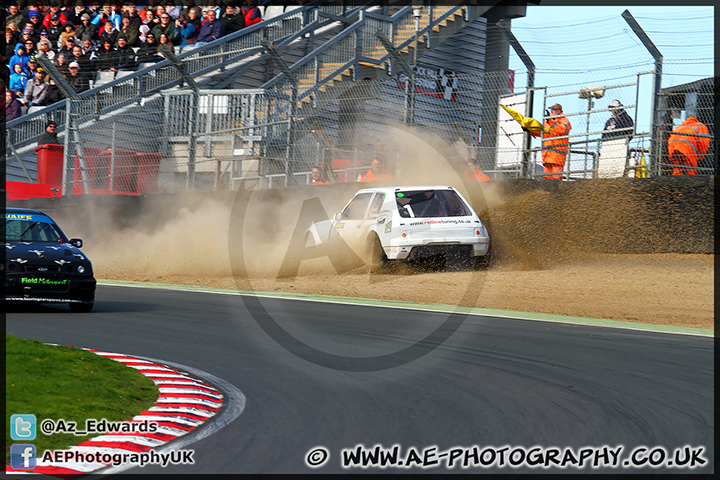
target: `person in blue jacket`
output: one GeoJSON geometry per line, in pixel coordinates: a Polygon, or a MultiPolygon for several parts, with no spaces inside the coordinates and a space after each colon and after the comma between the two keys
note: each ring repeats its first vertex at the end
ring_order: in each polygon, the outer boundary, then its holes
{"type": "Polygon", "coordinates": [[[11,73],[15,71],[14,65],[19,63],[24,71],[28,71],[29,58],[26,53],[26,46],[22,43],[17,43],[15,47],[15,54],[9,59],[8,64],[11,73]]]}

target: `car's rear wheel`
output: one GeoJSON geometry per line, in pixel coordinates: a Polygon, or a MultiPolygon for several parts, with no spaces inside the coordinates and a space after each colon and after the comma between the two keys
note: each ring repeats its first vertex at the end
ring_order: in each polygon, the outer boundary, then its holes
{"type": "Polygon", "coordinates": [[[93,309],[94,305],[94,303],[71,303],[70,302],[69,307],[72,312],[81,313],[85,313],[89,312],[93,309]]]}
{"type": "Polygon", "coordinates": [[[370,267],[372,272],[379,272],[383,271],[390,266],[391,262],[386,255],[378,237],[374,236],[369,243],[370,261],[370,267]]]}

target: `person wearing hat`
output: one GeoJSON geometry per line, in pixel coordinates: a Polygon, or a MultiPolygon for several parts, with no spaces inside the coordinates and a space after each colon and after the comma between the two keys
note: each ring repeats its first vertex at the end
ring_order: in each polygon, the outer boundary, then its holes
{"type": "Polygon", "coordinates": [[[117,61],[116,66],[117,70],[134,70],[137,68],[136,55],[134,50],[128,42],[124,34],[118,36],[116,49],[117,53],[117,61]]]}
{"type": "Polygon", "coordinates": [[[51,3],[49,11],[44,15],[42,23],[45,28],[49,30],[51,24],[54,17],[55,17],[60,25],[64,26],[67,21],[67,19],[63,12],[61,11],[59,2],[55,1],[51,3]]]}
{"type": "Polygon", "coordinates": [[[69,63],[69,69],[70,75],[67,76],[67,81],[70,86],[74,89],[76,93],[80,93],[89,89],[89,82],[87,77],[80,69],[80,64],[74,60],[69,63]]]}
{"type": "MultiPolygon", "coordinates": [[[[128,45],[131,47],[139,47],[141,44],[139,36],[140,34],[138,26],[135,25],[131,16],[127,14],[124,14],[121,19],[121,26],[119,30],[119,34],[124,36],[128,45]]],[[[118,43],[116,39],[116,46],[118,46],[118,43]]]]}
{"type": "Polygon", "coordinates": [[[61,144],[56,133],[56,129],[57,125],[55,121],[50,121],[46,126],[46,130],[43,134],[38,137],[38,146],[42,145],[51,144],[61,144]]]}
{"type": "Polygon", "coordinates": [[[602,135],[602,139],[605,140],[613,138],[628,137],[632,137],[634,122],[633,120],[625,110],[623,104],[617,99],[611,102],[608,107],[611,111],[611,116],[606,123],[602,135]]]}
{"type": "Polygon", "coordinates": [[[569,121],[563,114],[562,107],[558,102],[550,107],[549,111],[550,115],[544,122],[544,130],[542,148],[542,161],[545,174],[544,179],[550,179],[561,180],[562,174],[567,159],[569,148],[569,140],[568,136],[571,129],[571,125],[569,121]]]}
{"type": "Polygon", "coordinates": [[[75,42],[75,34],[76,36],[74,25],[71,21],[68,21],[65,26],[63,31],[60,36],[59,45],[60,50],[67,49],[68,47],[68,41],[71,37],[75,42]]]}
{"type": "Polygon", "coordinates": [[[40,32],[45,28],[42,23],[41,18],[39,14],[36,10],[30,10],[28,13],[29,22],[26,24],[25,29],[30,29],[32,33],[31,38],[36,41],[40,39],[40,32]]]}
{"type": "Polygon", "coordinates": [[[34,73],[32,78],[27,82],[23,97],[25,100],[28,107],[29,108],[33,106],[44,106],[47,93],[48,84],[45,80],[45,71],[41,68],[37,68],[34,73]]]}
{"type": "Polygon", "coordinates": [[[50,24],[47,28],[47,37],[54,45],[58,45],[61,34],[66,30],[63,24],[61,24],[60,17],[59,15],[53,15],[51,18],[50,24]]]}
{"type": "Polygon", "coordinates": [[[85,35],[89,35],[91,39],[92,38],[98,38],[98,28],[91,23],[91,18],[89,14],[85,13],[81,15],[81,23],[75,30],[77,39],[82,39],[85,35]]]}

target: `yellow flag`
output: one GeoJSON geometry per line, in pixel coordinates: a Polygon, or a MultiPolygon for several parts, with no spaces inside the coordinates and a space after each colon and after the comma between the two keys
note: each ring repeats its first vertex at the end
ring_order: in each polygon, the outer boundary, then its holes
{"type": "MultiPolygon", "coordinates": [[[[542,133],[543,126],[541,122],[533,118],[525,117],[518,112],[501,104],[500,106],[508,112],[522,127],[528,131],[534,136],[538,136],[542,133]]],[[[545,133],[549,133],[547,128],[545,133]]]]}

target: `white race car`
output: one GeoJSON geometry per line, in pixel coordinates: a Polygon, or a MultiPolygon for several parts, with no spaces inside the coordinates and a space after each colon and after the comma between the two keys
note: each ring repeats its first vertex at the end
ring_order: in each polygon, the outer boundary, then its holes
{"type": "Polygon", "coordinates": [[[447,259],[455,259],[465,262],[473,261],[475,267],[485,266],[490,246],[488,231],[466,199],[452,186],[410,186],[406,187],[382,187],[361,189],[332,219],[314,223],[305,233],[306,246],[326,246],[337,247],[345,244],[360,253],[359,257],[368,262],[374,267],[381,267],[395,261],[443,256],[447,259]]]}

